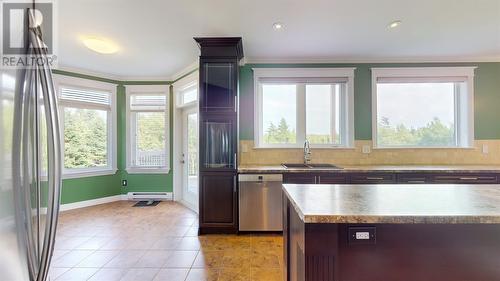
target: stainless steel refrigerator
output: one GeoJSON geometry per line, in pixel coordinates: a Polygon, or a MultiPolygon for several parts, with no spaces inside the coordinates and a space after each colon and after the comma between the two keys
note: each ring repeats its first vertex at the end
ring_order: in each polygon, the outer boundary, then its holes
{"type": "MultiPolygon", "coordinates": [[[[13,69],[1,68],[0,85],[0,281],[20,281],[29,280],[43,281],[48,280],[49,269],[54,247],[60,200],[61,176],[61,142],[56,94],[49,65],[43,64],[13,69]]],[[[26,22],[25,29],[20,31],[24,37],[24,55],[44,59],[47,55],[41,30],[35,23],[33,10],[26,9],[26,22]]]]}

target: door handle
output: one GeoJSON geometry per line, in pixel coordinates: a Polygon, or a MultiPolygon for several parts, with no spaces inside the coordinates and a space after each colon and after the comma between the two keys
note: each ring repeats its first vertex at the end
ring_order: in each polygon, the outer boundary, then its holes
{"type": "MultiPolygon", "coordinates": [[[[61,179],[62,167],[61,162],[62,158],[61,143],[61,137],[59,125],[59,117],[56,93],[54,86],[50,67],[45,62],[41,66],[37,65],[38,74],[40,78],[42,92],[46,116],[48,144],[48,184],[49,190],[48,194],[47,215],[45,233],[41,255],[40,264],[36,281],[46,281],[54,247],[60,202],[60,194],[62,181],[61,179]]],[[[36,57],[41,59],[46,62],[47,55],[44,44],[41,38],[41,30],[38,28],[29,28],[29,39],[36,57]]],[[[30,22],[34,22],[34,15],[32,10],[28,10],[30,22]]]]}

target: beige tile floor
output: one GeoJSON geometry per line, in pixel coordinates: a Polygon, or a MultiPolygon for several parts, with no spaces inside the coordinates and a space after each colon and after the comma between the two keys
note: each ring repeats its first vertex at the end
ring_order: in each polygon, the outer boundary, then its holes
{"type": "Polygon", "coordinates": [[[179,204],[171,202],[162,202],[157,207],[133,208],[133,202],[121,201],[61,213],[50,275],[51,280],[61,281],[70,280],[113,281],[117,280],[158,281],[200,281],[205,280],[236,281],[240,280],[259,281],[267,281],[282,280],[282,237],[278,235],[211,235],[197,236],[197,214],[179,204]]]}

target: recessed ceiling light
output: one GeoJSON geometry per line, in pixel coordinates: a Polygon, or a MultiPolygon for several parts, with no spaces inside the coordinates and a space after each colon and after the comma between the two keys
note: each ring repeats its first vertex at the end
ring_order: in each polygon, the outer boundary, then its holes
{"type": "Polygon", "coordinates": [[[273,28],[274,30],[279,31],[283,29],[284,27],[283,23],[277,22],[273,24],[273,28]]]}
{"type": "Polygon", "coordinates": [[[388,24],[390,25],[386,26],[390,29],[392,29],[396,28],[400,26],[402,22],[401,20],[396,20],[394,21],[388,24]]]}
{"type": "Polygon", "coordinates": [[[111,54],[116,53],[119,49],[117,45],[109,40],[101,38],[95,37],[86,37],[82,40],[84,44],[84,45],[91,50],[102,54],[111,54]]]}

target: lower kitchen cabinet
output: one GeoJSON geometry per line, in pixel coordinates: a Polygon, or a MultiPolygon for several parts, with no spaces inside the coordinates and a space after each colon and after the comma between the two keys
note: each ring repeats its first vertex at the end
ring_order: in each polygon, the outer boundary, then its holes
{"type": "Polygon", "coordinates": [[[316,177],[314,174],[310,173],[287,173],[289,174],[284,174],[283,181],[283,183],[288,184],[315,184],[316,182],[316,177]]]}
{"type": "Polygon", "coordinates": [[[392,184],[396,183],[396,179],[395,174],[389,173],[358,173],[354,174],[351,174],[350,179],[350,183],[357,184],[392,184]]]}
{"type": "Polygon", "coordinates": [[[237,188],[236,173],[232,172],[206,172],[201,175],[200,182],[200,208],[199,212],[200,226],[200,233],[236,233],[238,229],[237,202],[237,188]]]}
{"type": "Polygon", "coordinates": [[[420,184],[431,183],[432,179],[431,179],[430,175],[418,173],[406,173],[402,174],[397,174],[397,182],[403,184],[420,184]]]}
{"type": "Polygon", "coordinates": [[[445,173],[423,172],[405,172],[401,173],[397,172],[367,172],[363,173],[355,172],[316,172],[315,171],[300,173],[284,173],[283,178],[283,183],[287,184],[397,184],[486,184],[495,184],[500,183],[500,174],[492,173],[445,173]]]}
{"type": "Polygon", "coordinates": [[[457,174],[453,173],[451,174],[440,174],[432,175],[431,179],[433,183],[437,183],[462,184],[496,184],[499,180],[498,175],[494,174],[476,174],[472,173],[468,174],[457,174]]]}
{"type": "Polygon", "coordinates": [[[316,179],[317,183],[322,184],[346,184],[348,181],[347,176],[344,174],[334,174],[326,173],[324,174],[318,174],[316,177],[316,179]]]}

